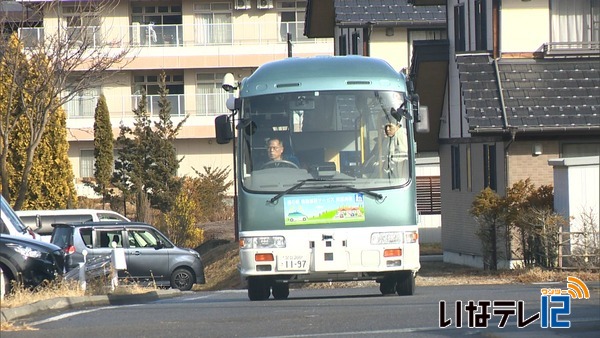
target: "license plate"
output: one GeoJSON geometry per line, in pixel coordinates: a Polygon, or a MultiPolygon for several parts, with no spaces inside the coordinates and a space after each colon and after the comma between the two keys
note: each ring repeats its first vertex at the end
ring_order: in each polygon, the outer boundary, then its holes
{"type": "Polygon", "coordinates": [[[292,256],[279,256],[277,263],[277,269],[280,271],[303,270],[306,270],[308,267],[308,260],[304,256],[298,255],[294,255],[292,256]]]}

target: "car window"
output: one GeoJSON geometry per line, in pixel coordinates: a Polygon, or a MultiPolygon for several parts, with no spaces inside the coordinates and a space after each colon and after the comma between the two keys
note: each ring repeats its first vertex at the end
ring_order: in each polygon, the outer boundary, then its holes
{"type": "Polygon", "coordinates": [[[99,221],[126,221],[128,220],[124,218],[114,214],[109,214],[99,213],[97,214],[99,221]]]}
{"type": "Polygon", "coordinates": [[[68,227],[56,227],[53,232],[51,239],[51,243],[52,243],[62,248],[65,248],[72,243],[71,236],[72,232],[72,228],[68,227]]]}
{"type": "Polygon", "coordinates": [[[152,232],[146,230],[134,229],[128,231],[129,242],[129,246],[132,247],[142,248],[147,247],[154,247],[157,243],[157,239],[152,232]]]}
{"type": "Polygon", "coordinates": [[[121,230],[115,229],[103,230],[105,229],[96,229],[96,239],[95,243],[94,248],[112,248],[111,242],[115,242],[117,247],[123,247],[121,230]]]}
{"type": "Polygon", "coordinates": [[[19,217],[15,214],[13,210],[3,196],[0,195],[0,204],[1,214],[5,217],[7,217],[7,219],[10,223],[7,226],[5,223],[5,227],[11,226],[9,225],[12,224],[16,231],[23,233],[27,233],[27,229],[19,217]]]}
{"type": "Polygon", "coordinates": [[[6,234],[10,234],[9,233],[8,229],[3,220],[0,219],[0,233],[6,234]]]}
{"type": "Polygon", "coordinates": [[[91,248],[92,248],[92,229],[90,228],[80,228],[79,231],[82,239],[86,247],[91,248]]]}

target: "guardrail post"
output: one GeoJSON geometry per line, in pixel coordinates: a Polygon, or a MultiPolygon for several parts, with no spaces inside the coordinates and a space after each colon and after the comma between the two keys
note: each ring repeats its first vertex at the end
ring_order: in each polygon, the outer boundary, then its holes
{"type": "Polygon", "coordinates": [[[86,276],[85,271],[86,273],[87,259],[87,254],[88,254],[87,250],[83,250],[82,252],[83,258],[83,262],[79,264],[79,281],[81,290],[85,291],[87,287],[86,276]]]}
{"type": "Polygon", "coordinates": [[[111,245],[113,249],[111,253],[111,263],[112,267],[111,272],[111,290],[114,291],[115,287],[118,286],[118,270],[127,270],[124,248],[116,248],[116,242],[112,242],[111,245]]]}

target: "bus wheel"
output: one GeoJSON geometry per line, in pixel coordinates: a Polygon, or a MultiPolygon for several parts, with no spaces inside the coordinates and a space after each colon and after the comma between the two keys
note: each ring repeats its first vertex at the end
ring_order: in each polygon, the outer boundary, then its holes
{"type": "Polygon", "coordinates": [[[382,295],[389,295],[395,293],[396,289],[396,279],[392,276],[387,275],[389,276],[384,277],[379,283],[379,288],[382,295]]]}
{"type": "Polygon", "coordinates": [[[415,278],[410,270],[406,272],[403,272],[398,274],[397,278],[396,291],[399,296],[413,295],[415,290],[415,278]]]}
{"type": "Polygon", "coordinates": [[[257,277],[249,277],[248,282],[248,296],[250,300],[254,301],[258,301],[267,300],[270,296],[270,286],[265,279],[257,277]]]}
{"type": "Polygon", "coordinates": [[[272,289],[272,293],[274,298],[278,300],[280,300],[287,299],[289,295],[289,284],[287,283],[274,283],[272,289]]]}

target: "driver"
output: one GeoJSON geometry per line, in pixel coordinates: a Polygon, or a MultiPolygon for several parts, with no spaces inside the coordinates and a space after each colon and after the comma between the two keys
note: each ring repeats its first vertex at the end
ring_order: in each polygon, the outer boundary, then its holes
{"type": "Polygon", "coordinates": [[[274,138],[270,138],[267,143],[267,148],[268,156],[271,161],[279,161],[283,160],[283,155],[284,147],[280,139],[274,138]]]}
{"type": "Polygon", "coordinates": [[[275,137],[272,137],[267,142],[267,152],[269,159],[269,161],[273,162],[280,161],[284,161],[291,162],[297,166],[299,165],[299,162],[295,156],[288,156],[284,154],[284,148],[283,144],[281,140],[275,137]]]}

